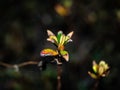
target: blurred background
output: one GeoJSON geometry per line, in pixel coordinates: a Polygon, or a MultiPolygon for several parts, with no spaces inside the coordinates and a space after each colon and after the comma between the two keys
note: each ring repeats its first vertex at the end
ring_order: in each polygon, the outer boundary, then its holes
{"type": "MultiPolygon", "coordinates": [[[[63,64],[62,83],[62,90],[92,90],[95,81],[88,75],[88,71],[92,71],[92,60],[96,60],[97,64],[101,60],[105,60],[109,64],[110,68],[110,73],[107,77],[102,79],[100,83],[100,90],[113,90],[120,87],[120,76],[119,78],[120,70],[119,72],[120,64],[120,7],[120,0],[0,0],[0,62],[12,64],[17,64],[31,60],[36,61],[43,59],[39,54],[42,49],[47,48],[55,48],[50,42],[46,41],[47,35],[47,28],[56,34],[60,29],[66,34],[70,32],[70,31],[74,31],[74,34],[72,38],[74,42],[66,44],[66,48],[70,55],[70,62],[63,64]]],[[[31,65],[25,66],[20,68],[19,72],[17,72],[13,69],[0,66],[0,90],[56,90],[57,84],[57,80],[56,78],[57,74],[55,65],[48,64],[47,69],[41,72],[37,65],[31,65]]]]}

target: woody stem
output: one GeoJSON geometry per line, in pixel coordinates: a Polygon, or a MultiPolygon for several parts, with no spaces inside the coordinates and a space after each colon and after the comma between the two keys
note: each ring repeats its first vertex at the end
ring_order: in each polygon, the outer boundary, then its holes
{"type": "Polygon", "coordinates": [[[61,79],[62,69],[62,65],[57,65],[57,82],[58,86],[57,84],[57,90],[61,90],[61,79]]]}
{"type": "Polygon", "coordinates": [[[97,79],[94,85],[93,90],[98,90],[99,83],[99,79],[97,79]]]}

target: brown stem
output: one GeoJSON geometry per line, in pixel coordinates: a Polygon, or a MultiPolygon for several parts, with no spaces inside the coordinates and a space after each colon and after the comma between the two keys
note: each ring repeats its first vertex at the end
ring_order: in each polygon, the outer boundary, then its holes
{"type": "Polygon", "coordinates": [[[24,62],[20,64],[18,64],[18,67],[20,67],[28,65],[35,65],[39,63],[40,62],[31,61],[27,61],[29,62],[24,62]]]}
{"type": "Polygon", "coordinates": [[[93,90],[98,90],[99,83],[99,79],[97,79],[94,85],[93,90]]]}
{"type": "Polygon", "coordinates": [[[9,68],[13,67],[13,65],[2,62],[0,62],[0,65],[5,67],[9,68]]]}
{"type": "Polygon", "coordinates": [[[62,66],[61,65],[57,65],[57,79],[58,85],[57,86],[57,90],[61,90],[61,78],[62,70],[62,66]]]}
{"type": "MultiPolygon", "coordinates": [[[[35,65],[39,63],[40,62],[34,61],[26,61],[28,62],[24,62],[19,64],[14,64],[18,67],[22,67],[28,65],[35,65]]],[[[5,67],[10,68],[14,67],[14,65],[9,64],[2,62],[0,62],[0,65],[5,67]]]]}

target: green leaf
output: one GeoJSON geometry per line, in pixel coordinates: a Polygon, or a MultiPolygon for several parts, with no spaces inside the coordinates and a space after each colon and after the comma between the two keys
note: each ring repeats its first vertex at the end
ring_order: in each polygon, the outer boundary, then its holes
{"type": "Polygon", "coordinates": [[[62,46],[64,44],[65,40],[65,36],[66,35],[62,34],[60,40],[59,44],[60,43],[62,46]]]}
{"type": "Polygon", "coordinates": [[[57,35],[58,44],[59,42],[60,44],[60,40],[63,33],[62,31],[59,31],[57,35]]]}
{"type": "Polygon", "coordinates": [[[63,50],[61,50],[60,53],[65,60],[68,61],[69,61],[69,53],[67,51],[63,50]]]}

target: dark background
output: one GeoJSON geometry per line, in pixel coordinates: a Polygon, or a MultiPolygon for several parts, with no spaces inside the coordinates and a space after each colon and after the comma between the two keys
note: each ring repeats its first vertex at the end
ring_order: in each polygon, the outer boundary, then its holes
{"type": "MultiPolygon", "coordinates": [[[[102,79],[100,83],[100,90],[113,90],[120,87],[120,79],[119,75],[120,73],[119,69],[120,65],[120,10],[120,0],[0,0],[0,61],[11,64],[18,64],[26,61],[33,60],[38,61],[42,59],[39,54],[42,49],[50,47],[51,48],[55,48],[51,43],[46,41],[47,35],[47,29],[49,29],[56,34],[60,29],[66,34],[70,32],[70,31],[74,31],[74,34],[72,38],[74,42],[66,44],[66,48],[70,55],[70,62],[63,64],[62,83],[62,90],[92,90],[95,81],[86,73],[90,70],[91,72],[92,62],[95,59],[97,63],[101,60],[105,60],[109,64],[110,68],[110,73],[107,77],[102,79]],[[55,6],[60,4],[66,6],[71,11],[66,15],[61,15],[55,11],[55,6]]],[[[30,65],[23,67],[21,67],[19,72],[15,72],[14,69],[4,67],[0,65],[0,90],[56,90],[57,84],[56,75],[56,66],[49,63],[45,71],[40,71],[38,65],[30,65]]]]}

